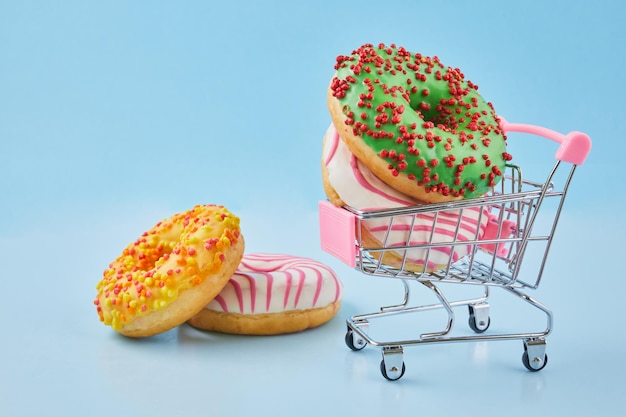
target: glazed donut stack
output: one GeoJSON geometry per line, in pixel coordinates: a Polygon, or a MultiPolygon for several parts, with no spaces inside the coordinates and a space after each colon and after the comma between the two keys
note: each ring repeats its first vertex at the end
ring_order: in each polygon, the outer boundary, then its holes
{"type": "Polygon", "coordinates": [[[239,334],[267,335],[296,332],[319,326],[332,318],[340,309],[344,288],[332,269],[313,259],[281,254],[244,254],[244,239],[241,231],[239,218],[221,205],[198,205],[159,222],[123,250],[122,254],[110,264],[96,288],[98,292],[94,302],[100,320],[121,334],[131,337],[145,337],[162,333],[186,322],[199,329],[239,334]]]}
{"type": "MultiPolygon", "coordinates": [[[[484,100],[477,92],[478,87],[467,79],[458,68],[444,66],[437,57],[427,57],[395,45],[365,44],[348,55],[338,55],[327,95],[327,103],[332,121],[323,139],[322,156],[322,176],[325,193],[331,203],[363,210],[371,210],[413,206],[429,203],[439,203],[482,196],[487,193],[502,179],[505,163],[512,158],[506,151],[506,139],[492,105],[484,100]]],[[[361,222],[362,243],[367,248],[398,245],[403,246],[427,243],[435,244],[476,239],[483,235],[490,219],[486,210],[440,211],[435,222],[433,216],[421,215],[416,218],[398,219],[390,229],[387,219],[382,222],[371,220],[361,222]]],[[[436,270],[465,256],[471,248],[461,245],[441,245],[430,250],[386,251],[383,258],[385,265],[398,266],[406,256],[404,268],[413,271],[436,270]]]]}

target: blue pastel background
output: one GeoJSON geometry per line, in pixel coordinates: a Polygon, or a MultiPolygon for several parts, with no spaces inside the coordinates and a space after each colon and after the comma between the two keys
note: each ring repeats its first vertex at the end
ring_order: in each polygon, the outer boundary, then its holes
{"type": "MultiPolygon", "coordinates": [[[[621,302],[625,288],[622,268],[623,212],[623,132],[626,55],[625,11],[620,1],[350,1],[227,1],[0,1],[0,416],[59,415],[70,410],[81,415],[193,416],[386,414],[491,415],[615,415],[611,410],[622,407],[626,366],[621,302]],[[555,329],[548,339],[549,365],[540,373],[529,373],[521,364],[521,342],[473,343],[409,348],[406,352],[407,374],[399,381],[390,384],[378,373],[379,350],[349,351],[343,343],[346,316],[384,305],[399,287],[362,276],[319,249],[317,202],[324,197],[319,166],[322,135],[330,122],[324,99],[336,57],[366,43],[394,43],[427,55],[438,55],[445,64],[460,68],[505,119],[545,126],[564,133],[578,129],[593,138],[593,151],[574,179],[543,284],[534,294],[555,311],[555,329]],[[332,266],[345,282],[344,307],[331,322],[313,331],[279,337],[243,337],[202,333],[185,326],[147,340],[126,340],[98,322],[92,301],[103,270],[127,244],[159,220],[200,203],[222,203],[241,217],[248,252],[283,252],[316,258],[332,266]]],[[[557,149],[552,143],[521,141],[510,145],[516,161],[533,172],[557,149]]],[[[502,319],[518,312],[507,301],[494,298],[502,319]]],[[[496,310],[491,321],[498,330],[496,310]]]]}

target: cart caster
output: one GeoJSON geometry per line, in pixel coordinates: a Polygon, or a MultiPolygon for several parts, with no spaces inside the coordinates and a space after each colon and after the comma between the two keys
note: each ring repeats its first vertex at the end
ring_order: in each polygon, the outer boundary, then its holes
{"type": "Polygon", "coordinates": [[[484,302],[477,304],[473,304],[468,305],[469,311],[469,316],[468,325],[474,332],[478,333],[482,333],[486,331],[489,327],[490,323],[489,310],[489,304],[484,302]]]}
{"type": "MultiPolygon", "coordinates": [[[[345,337],[345,343],[351,350],[356,351],[362,350],[368,344],[361,336],[354,332],[354,331],[349,325],[345,337]]],[[[359,323],[355,323],[359,329],[364,330],[362,331],[367,331],[369,324],[368,322],[363,322],[359,323]]]]}
{"type": "Polygon", "coordinates": [[[524,352],[522,356],[522,362],[527,369],[532,372],[536,372],[542,370],[547,365],[548,357],[545,352],[546,344],[545,339],[539,338],[541,339],[524,339],[524,352]]]}
{"type": "Polygon", "coordinates": [[[390,381],[394,381],[400,379],[404,375],[406,368],[403,359],[403,349],[400,345],[396,347],[385,347],[382,352],[383,356],[380,365],[380,369],[383,377],[390,381]]]}

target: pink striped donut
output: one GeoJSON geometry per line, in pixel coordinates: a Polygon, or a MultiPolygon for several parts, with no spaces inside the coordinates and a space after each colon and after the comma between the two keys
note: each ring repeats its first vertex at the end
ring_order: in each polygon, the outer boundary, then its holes
{"type": "MultiPolygon", "coordinates": [[[[489,219],[489,212],[476,208],[469,208],[462,211],[450,210],[439,212],[436,217],[433,213],[396,217],[390,227],[388,218],[363,221],[361,229],[361,240],[364,248],[381,248],[386,241],[385,247],[422,245],[430,243],[437,246],[430,249],[416,249],[392,251],[388,250],[384,252],[383,263],[399,268],[406,251],[405,269],[419,272],[425,269],[429,271],[445,268],[450,261],[455,262],[468,254],[471,247],[467,245],[446,245],[446,243],[468,241],[480,238],[485,232],[489,219]]],[[[324,136],[322,156],[322,173],[324,189],[329,201],[338,206],[349,206],[362,211],[414,206],[425,204],[392,188],[378,178],[354,156],[340,138],[332,123],[324,136]]],[[[373,252],[374,256],[379,257],[380,252],[373,252]]]]}
{"type": "Polygon", "coordinates": [[[340,308],[343,294],[342,284],[332,269],[313,259],[281,254],[246,254],[243,258],[237,270],[223,289],[201,312],[189,320],[189,324],[200,329],[228,333],[266,335],[298,332],[310,328],[316,327],[330,320],[340,308]]]}

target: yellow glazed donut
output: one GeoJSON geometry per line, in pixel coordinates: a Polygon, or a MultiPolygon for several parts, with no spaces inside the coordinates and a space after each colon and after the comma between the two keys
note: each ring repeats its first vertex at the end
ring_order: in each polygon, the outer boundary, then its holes
{"type": "Polygon", "coordinates": [[[134,242],[128,245],[119,257],[109,265],[97,287],[97,296],[94,302],[101,321],[123,335],[131,337],[142,337],[154,335],[180,325],[197,313],[218,294],[226,284],[239,264],[244,252],[244,239],[240,232],[239,218],[220,205],[197,205],[193,209],[180,213],[158,223],[134,242]]]}
{"type": "Polygon", "coordinates": [[[270,254],[245,254],[236,272],[218,296],[214,299],[199,313],[189,320],[189,324],[202,330],[215,331],[234,334],[267,335],[291,333],[319,326],[332,318],[339,311],[343,294],[343,286],[331,268],[313,259],[288,255],[270,254]]]}
{"type": "Polygon", "coordinates": [[[409,52],[402,47],[366,44],[346,56],[337,56],[335,67],[336,72],[328,88],[327,101],[333,124],[351,152],[376,176],[393,188],[423,202],[441,202],[482,196],[501,180],[505,163],[512,158],[506,151],[506,139],[492,105],[484,100],[477,92],[478,87],[466,79],[459,69],[445,66],[437,58],[409,52]]]}

